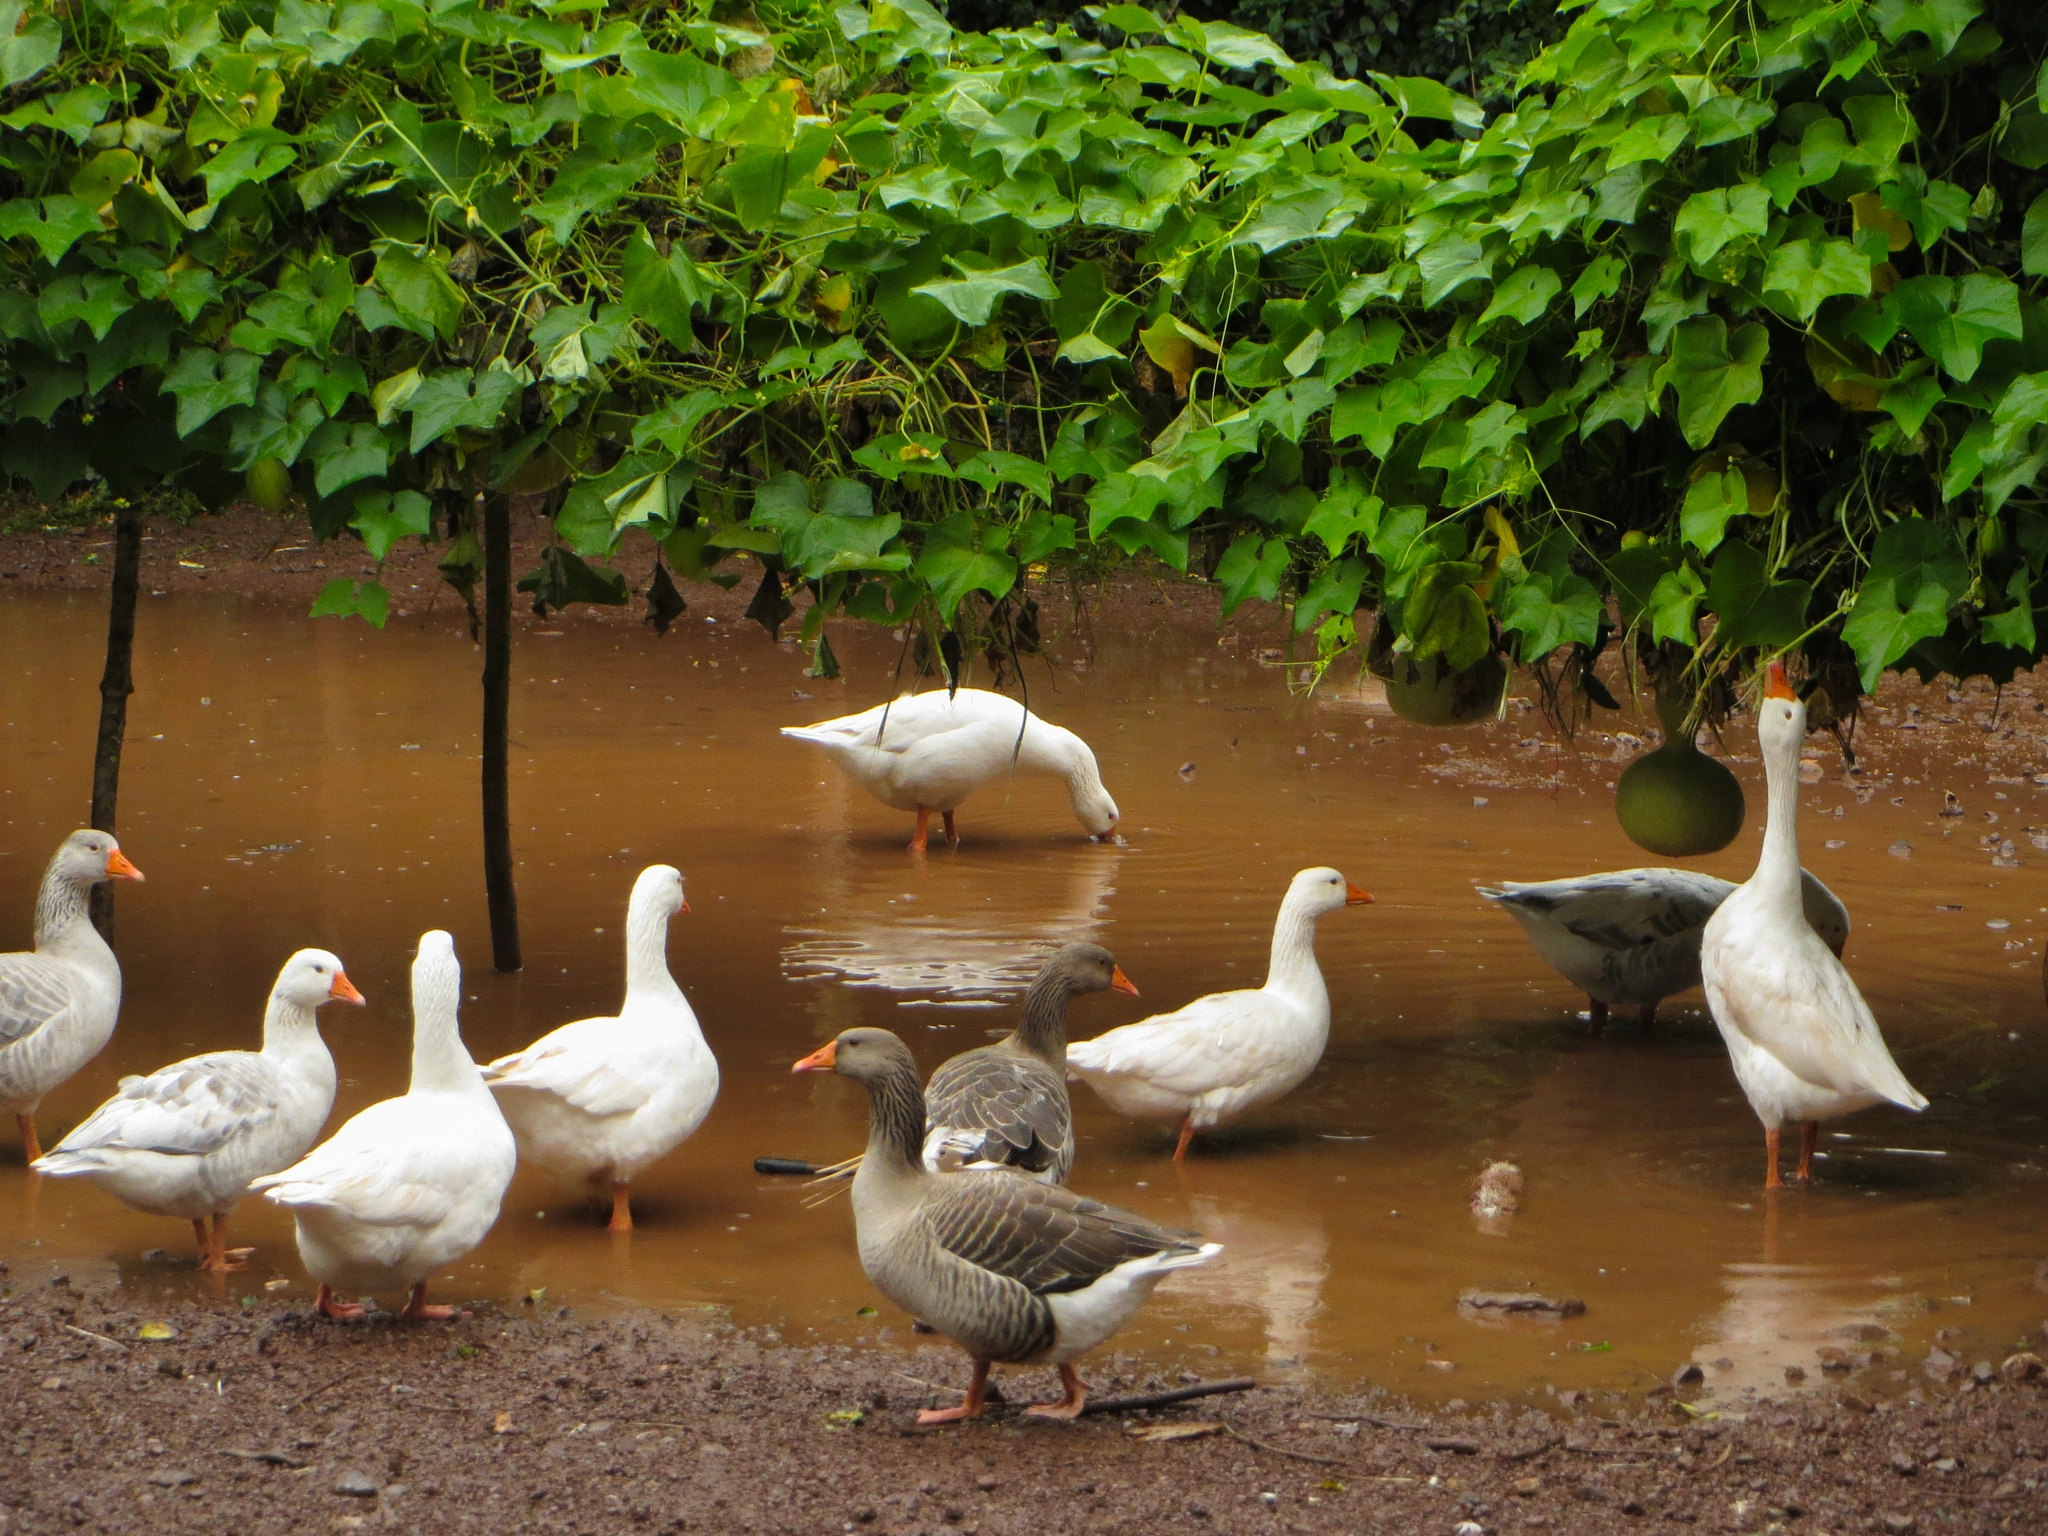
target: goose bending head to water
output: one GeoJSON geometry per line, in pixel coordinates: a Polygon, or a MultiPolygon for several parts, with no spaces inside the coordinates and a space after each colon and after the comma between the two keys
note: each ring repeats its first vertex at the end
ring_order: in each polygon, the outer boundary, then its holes
{"type": "Polygon", "coordinates": [[[1069,1001],[1078,994],[1115,990],[1136,997],[1139,992],[1106,949],[1086,943],[1066,945],[1049,959],[1026,991],[1019,1027],[1005,1039],[952,1057],[934,1072],[924,1094],[928,1126],[922,1159],[932,1171],[1007,1166],[1051,1183],[1065,1183],[1075,1161],[1071,1109],[1066,1080],[1066,1017],[1069,1001]]]}
{"type": "Polygon", "coordinates": [[[869,1141],[853,1183],[852,1198],[862,1268],[884,1296],[962,1347],[974,1361],[971,1384],[963,1406],[919,1413],[920,1424],[979,1417],[991,1363],[1056,1365],[1065,1391],[1060,1401],[1027,1409],[1032,1415],[1071,1420],[1085,1405],[1086,1389],[1072,1362],[1127,1324],[1166,1273],[1206,1263],[1221,1247],[1057,1186],[998,1170],[934,1174],[923,1163],[924,1111],[918,1071],[907,1045],[888,1031],[863,1028],[849,1030],[793,1066],[796,1072],[835,1071],[864,1085],[871,1099],[869,1141]]]}
{"type": "Polygon", "coordinates": [[[458,1011],[461,973],[450,934],[437,930],[422,935],[412,970],[413,1044],[411,1080],[406,1094],[372,1104],[292,1167],[253,1181],[251,1187],[293,1214],[301,1259],[318,1284],[315,1308],[324,1315],[342,1319],[362,1316],[362,1305],[335,1299],[337,1290],[347,1294],[405,1289],[409,1292],[401,1317],[451,1318],[457,1309],[425,1303],[426,1278],[472,1251],[494,1224],[517,1161],[514,1138],[460,1037],[458,1011]]]}
{"type": "Polygon", "coordinates": [[[1768,1162],[1766,1187],[1780,1187],[1780,1131],[1787,1120],[1801,1124],[1802,1150],[1796,1178],[1808,1183],[1819,1123],[1886,1101],[1917,1112],[1928,1103],[1895,1065],[1871,1011],[1850,975],[1804,917],[1797,840],[1798,756],[1806,731],[1806,713],[1780,663],[1772,662],[1758,712],[1758,729],[1768,786],[1768,814],[1763,846],[1754,875],[1723,900],[1704,926],[1700,956],[1702,980],[1713,1016],[1726,1044],[1737,1080],[1764,1127],[1768,1162]]]}
{"type": "Polygon", "coordinates": [[[1021,703],[993,691],[962,688],[950,695],[942,689],[903,696],[863,712],[802,727],[783,727],[781,734],[822,747],[853,781],[885,805],[917,815],[911,850],[926,850],[930,815],[940,812],[947,840],[957,845],[954,810],[976,789],[1019,770],[1051,774],[1066,781],[1075,818],[1097,840],[1111,839],[1121,816],[1102,782],[1094,753],[1080,737],[1027,711],[1021,703]]]}
{"type": "Polygon", "coordinates": [[[107,879],[144,879],[108,833],[85,828],[67,836],[46,868],[35,905],[34,951],[0,954],[0,1112],[14,1113],[28,1164],[42,1157],[33,1118],[43,1098],[74,1075],[104,1047],[116,1026],[123,983],[117,959],[91,922],[88,910],[91,887],[107,879]]]}
{"type": "Polygon", "coordinates": [[[1321,914],[1370,902],[1373,898],[1330,867],[1313,867],[1294,875],[1275,921],[1267,980],[1262,987],[1203,996],[1176,1012],[1141,1021],[1067,1047],[1069,1073],[1084,1080],[1119,1113],[1137,1117],[1181,1121],[1174,1161],[1184,1161],[1194,1135],[1277,1099],[1303,1082],[1319,1062],[1328,1038],[1330,1015],[1328,992],[1314,953],[1315,925],[1321,914]]]}
{"type": "Polygon", "coordinates": [[[695,1133],[709,1113],[720,1087],[719,1068],[691,1008],[667,967],[666,940],[670,918],[689,911],[681,872],[667,864],[643,869],[630,894],[626,924],[626,990],[619,1014],[566,1023],[520,1052],[492,1062],[482,1071],[518,1141],[521,1155],[560,1182],[611,1196],[611,1231],[631,1230],[629,1184],[638,1173],[695,1133]]]}
{"type": "Polygon", "coordinates": [[[280,971],[267,1000],[260,1051],[221,1051],[184,1059],[146,1076],[124,1077],[118,1092],[33,1166],[48,1177],[80,1177],[132,1207],[154,1215],[190,1219],[198,1244],[200,1269],[214,1272],[243,1269],[250,1250],[225,1248],[225,1220],[256,1178],[294,1164],[312,1146],[331,1109],[337,1084],[333,1060],[319,1033],[315,1011],[330,1002],[364,1003],[335,954],[306,948],[292,955],[280,971]]]}
{"type": "MultiPolygon", "coordinates": [[[[1600,1034],[1611,1007],[1635,1007],[1645,1027],[1653,1023],[1660,1001],[1700,984],[1700,942],[1708,918],[1736,887],[1734,883],[1682,868],[1648,867],[1539,882],[1502,882],[1499,887],[1478,887],[1481,896],[1505,909],[1520,925],[1541,958],[1587,995],[1594,1034],[1600,1034]]],[[[1852,927],[1845,906],[1820,880],[1802,870],[1801,893],[1804,918],[1839,959],[1852,927]]]]}

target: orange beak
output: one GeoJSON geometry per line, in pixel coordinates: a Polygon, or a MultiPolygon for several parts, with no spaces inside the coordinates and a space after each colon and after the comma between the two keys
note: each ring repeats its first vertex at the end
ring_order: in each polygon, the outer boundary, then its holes
{"type": "Polygon", "coordinates": [[[1764,696],[1768,698],[1788,700],[1795,700],[1797,696],[1790,684],[1782,662],[1773,660],[1767,668],[1764,696]]]}
{"type": "Polygon", "coordinates": [[[106,878],[121,878],[141,882],[145,879],[143,873],[116,848],[110,852],[106,868],[106,878]]]}
{"type": "Polygon", "coordinates": [[[356,987],[351,983],[344,973],[337,971],[330,986],[329,996],[331,1000],[360,1005],[364,1004],[366,1000],[356,987]]]}
{"type": "Polygon", "coordinates": [[[1114,966],[1110,989],[1122,992],[1134,997],[1140,996],[1139,990],[1118,965],[1114,966]]]}
{"type": "Polygon", "coordinates": [[[836,1061],[836,1039],[827,1043],[816,1051],[793,1064],[792,1072],[835,1071],[836,1061]]]}
{"type": "Polygon", "coordinates": [[[681,903],[679,909],[680,913],[686,915],[691,913],[691,907],[685,898],[681,903]]]}
{"type": "Polygon", "coordinates": [[[1346,906],[1357,906],[1371,904],[1374,899],[1371,895],[1355,885],[1347,882],[1346,899],[1346,906]]]}

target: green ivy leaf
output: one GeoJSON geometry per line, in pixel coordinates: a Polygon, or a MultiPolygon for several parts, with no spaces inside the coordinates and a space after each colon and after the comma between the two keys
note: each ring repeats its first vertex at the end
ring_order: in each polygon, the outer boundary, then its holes
{"type": "Polygon", "coordinates": [[[1809,321],[1826,299],[1840,295],[1867,296],[1871,291],[1871,258],[1850,241],[1837,239],[1788,240],[1773,250],[1768,260],[1763,283],[1763,292],[1784,294],[1801,323],[1809,321]]]}
{"type": "Polygon", "coordinates": [[[54,15],[42,14],[25,20],[27,7],[22,0],[5,0],[0,5],[0,90],[7,90],[30,79],[57,61],[62,51],[62,31],[54,15]]]}
{"type": "Polygon", "coordinates": [[[1521,634],[1520,655],[1525,664],[1543,659],[1563,644],[1577,642],[1589,645],[1595,643],[1604,609],[1600,592],[1587,580],[1571,572],[1553,575],[1534,571],[1517,584],[1501,618],[1502,630],[1521,634]]]}
{"type": "Polygon", "coordinates": [[[1491,642],[1485,607],[1471,584],[1483,577],[1483,567],[1471,561],[1449,560],[1422,566],[1404,603],[1401,622],[1402,639],[1418,659],[1442,653],[1454,668],[1463,669],[1484,656],[1491,642]]]}
{"type": "Polygon", "coordinates": [[[1493,298],[1468,335],[1468,340],[1475,340],[1499,319],[1511,319],[1523,325],[1533,325],[1545,315],[1551,302],[1561,290],[1562,283],[1557,273],[1546,266],[1531,264],[1518,269],[1497,285],[1493,298]]]}
{"type": "Polygon", "coordinates": [[[1707,590],[1699,575],[1688,565],[1682,564],[1658,577],[1644,611],[1650,621],[1653,641],[1670,641],[1690,648],[1698,643],[1697,615],[1707,590]]]}
{"type": "Polygon", "coordinates": [[[405,403],[411,414],[410,451],[415,454],[462,426],[486,431],[494,427],[510,402],[519,396],[523,387],[518,375],[499,369],[486,369],[473,374],[462,368],[441,369],[420,381],[405,403]]]}
{"type": "Polygon", "coordinates": [[[431,529],[432,503],[425,495],[408,490],[393,492],[374,492],[356,497],[349,525],[359,533],[370,556],[381,564],[393,543],[405,536],[426,536],[431,529]]]}
{"type": "Polygon", "coordinates": [[[240,350],[223,353],[203,348],[189,348],[181,353],[166,375],[161,389],[177,399],[177,435],[186,437],[225,410],[254,403],[262,359],[240,350]]]}
{"type": "Polygon", "coordinates": [[[1293,632],[1299,634],[1314,626],[1327,611],[1349,618],[1359,607],[1361,592],[1368,573],[1364,562],[1353,557],[1330,562],[1312,576],[1294,607],[1293,632]]]}
{"type": "MultiPolygon", "coordinates": [[[[378,256],[375,268],[377,289],[359,290],[356,306],[360,314],[363,309],[363,294],[381,292],[397,324],[430,341],[452,337],[461,317],[463,299],[438,251],[426,256],[399,245],[386,245],[378,256]]],[[[372,318],[364,314],[366,324],[372,318]]]]}
{"type": "Polygon", "coordinates": [[[1214,578],[1223,589],[1222,612],[1226,617],[1248,599],[1255,597],[1268,603],[1276,600],[1291,562],[1291,555],[1286,539],[1268,538],[1256,533],[1244,533],[1231,544],[1217,564],[1214,578]]]}
{"type": "Polygon", "coordinates": [[[383,477],[388,467],[391,444],[384,431],[369,422],[345,423],[330,419],[315,429],[304,448],[314,464],[316,493],[323,499],[360,480],[383,477]]]}
{"type": "Polygon", "coordinates": [[[997,301],[1005,295],[1014,293],[1045,300],[1056,300],[1060,296],[1040,257],[1001,267],[980,267],[969,265],[968,258],[956,257],[948,261],[963,276],[922,283],[911,288],[909,292],[935,299],[962,323],[974,326],[986,325],[997,301]]]}
{"type": "Polygon", "coordinates": [[[1690,260],[1709,276],[1719,275],[1703,266],[1734,240],[1763,237],[1768,227],[1770,199],[1766,189],[1751,182],[1736,186],[1693,193],[1682,205],[1674,221],[1673,232],[1686,240],[1690,260]]]}
{"type": "Polygon", "coordinates": [[[2021,650],[2030,658],[2038,653],[2038,641],[2029,575],[2024,568],[2013,571],[2005,591],[2014,605],[2004,612],[1984,615],[1980,622],[1982,635],[1989,642],[2021,650]]]}
{"type": "Polygon", "coordinates": [[[1019,568],[1017,560],[1008,553],[1010,530],[997,526],[977,530],[971,514],[961,510],[929,528],[923,550],[915,566],[916,574],[930,585],[943,622],[950,623],[959,604],[969,592],[980,591],[997,600],[1013,589],[1019,568]]]}
{"type": "Polygon", "coordinates": [[[1762,366],[1770,347],[1765,326],[1752,321],[1738,328],[1731,336],[1720,316],[1705,316],[1682,322],[1675,329],[1670,360],[1661,371],[1658,381],[1672,383],[1678,396],[1678,421],[1686,441],[1697,450],[1710,445],[1726,415],[1738,405],[1757,402],[1762,392],[1762,366]]]}
{"type": "Polygon", "coordinates": [[[389,592],[377,582],[339,578],[326,584],[316,598],[309,612],[309,616],[359,617],[378,629],[385,627],[389,608],[389,592]]]}
{"type": "Polygon", "coordinates": [[[53,265],[82,238],[100,231],[102,223],[93,207],[75,196],[59,195],[34,200],[18,199],[0,206],[0,240],[14,239],[25,235],[34,241],[43,259],[53,265]]]}
{"type": "Polygon", "coordinates": [[[2022,235],[2022,269],[2027,275],[2048,276],[2048,192],[2042,192],[2029,206],[2024,217],[2022,235]]]}
{"type": "Polygon", "coordinates": [[[709,280],[679,245],[665,258],[661,256],[644,226],[636,227],[626,243],[622,264],[624,300],[630,312],[680,352],[689,353],[697,347],[691,316],[709,303],[715,290],[709,280]]]}
{"type": "Polygon", "coordinates": [[[1898,283],[1886,300],[1886,306],[1927,353],[1953,378],[1967,383],[1976,373],[1985,342],[1998,338],[2018,339],[2022,334],[2018,290],[2011,280],[1998,273],[1979,271],[1957,282],[1944,276],[1924,275],[1898,283]]]}
{"type": "Polygon", "coordinates": [[[1942,634],[1949,625],[1946,595],[1938,586],[1925,586],[1908,605],[1902,606],[1893,580],[1888,577],[1875,577],[1865,580],[1856,603],[1843,625],[1843,638],[1856,653],[1864,692],[1875,693],[1881,673],[1920,641],[1942,634]]]}
{"type": "Polygon", "coordinates": [[[1803,580],[1772,580],[1767,573],[1763,554],[1744,542],[1723,543],[1709,578],[1705,601],[1717,618],[1716,642],[1725,652],[1752,647],[1776,648],[1789,645],[1805,631],[1805,615],[1811,596],[1811,585],[1803,580]]]}
{"type": "Polygon", "coordinates": [[[1710,554],[1722,543],[1729,519],[1749,512],[1747,484],[1741,469],[1732,467],[1722,472],[1704,474],[1689,487],[1681,511],[1682,538],[1705,555],[1710,554]]]}
{"type": "MultiPolygon", "coordinates": [[[[94,83],[38,98],[0,117],[0,123],[23,132],[41,128],[63,135],[75,144],[84,145],[94,126],[104,117],[113,96],[103,85],[94,83]]],[[[19,12],[19,6],[0,5],[0,18],[4,18],[9,9],[19,12]]],[[[0,41],[0,60],[4,60],[6,44],[0,41]]],[[[5,63],[0,61],[0,74],[5,72],[5,63]]]]}

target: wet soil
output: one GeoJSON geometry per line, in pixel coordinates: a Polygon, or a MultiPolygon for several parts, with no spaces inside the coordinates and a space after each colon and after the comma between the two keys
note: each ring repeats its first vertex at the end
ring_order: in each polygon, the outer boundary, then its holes
{"type": "MultiPolygon", "coordinates": [[[[15,1536],[73,1532],[563,1532],[926,1533],[1357,1532],[1926,1532],[2040,1531],[2048,1520],[2048,1396],[2039,1385],[1958,1378],[1875,1401],[1853,1395],[1695,1418],[1672,1397],[1640,1409],[1590,1401],[1554,1411],[1428,1412],[1392,1399],[1276,1387],[1063,1425],[1025,1421],[1003,1406],[980,1424],[915,1431],[915,1409],[954,1401],[961,1357],[934,1347],[911,1354],[791,1346],[709,1320],[643,1312],[589,1320],[563,1309],[481,1310],[457,1322],[332,1324],[265,1297],[136,1307],[133,1295],[19,1275],[0,1307],[0,1528],[15,1536]]],[[[1098,1360],[1090,1373],[1105,1394],[1171,1385],[1127,1361],[1098,1360]]],[[[1050,1389],[1050,1372],[1011,1372],[1003,1380],[1016,1398],[1050,1389]]]]}

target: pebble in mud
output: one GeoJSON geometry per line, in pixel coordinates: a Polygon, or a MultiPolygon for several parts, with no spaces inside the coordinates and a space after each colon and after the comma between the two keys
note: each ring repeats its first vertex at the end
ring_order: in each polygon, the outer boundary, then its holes
{"type": "Polygon", "coordinates": [[[337,1494],[350,1497],[373,1498],[378,1494],[378,1486],[374,1480],[356,1469],[343,1472],[334,1485],[334,1490],[337,1494]]]}

